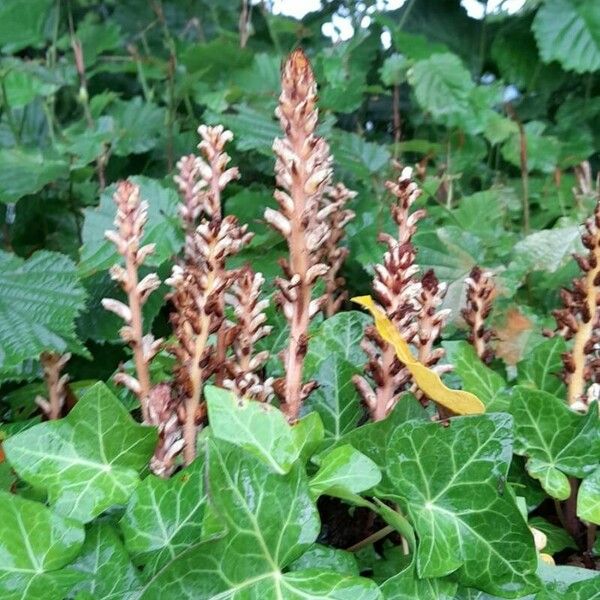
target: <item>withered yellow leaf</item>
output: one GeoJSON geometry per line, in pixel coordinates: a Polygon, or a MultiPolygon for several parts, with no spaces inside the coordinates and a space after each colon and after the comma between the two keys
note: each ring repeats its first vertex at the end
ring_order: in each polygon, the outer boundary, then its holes
{"type": "Polygon", "coordinates": [[[351,300],[365,308],[372,314],[378,332],[383,339],[394,347],[397,357],[409,370],[416,384],[427,397],[455,413],[460,415],[485,413],[485,406],[475,395],[467,391],[451,389],[444,385],[438,374],[424,365],[414,358],[407,343],[387,317],[375,304],[370,296],[359,296],[351,300]]]}

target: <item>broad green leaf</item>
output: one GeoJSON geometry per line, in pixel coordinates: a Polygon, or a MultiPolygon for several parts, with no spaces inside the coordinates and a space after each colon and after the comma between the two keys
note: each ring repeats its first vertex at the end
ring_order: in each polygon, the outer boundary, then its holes
{"type": "Polygon", "coordinates": [[[165,109],[147,101],[143,101],[139,96],[127,101],[117,100],[111,106],[108,113],[114,120],[117,138],[114,144],[114,153],[118,156],[126,156],[130,154],[137,154],[146,152],[155,147],[164,131],[165,109]]]}
{"type": "Polygon", "coordinates": [[[419,540],[416,561],[417,574],[420,578],[439,577],[455,572],[459,583],[507,597],[516,597],[535,588],[537,558],[531,534],[512,497],[504,489],[512,452],[511,418],[505,414],[495,414],[450,419],[448,426],[434,423],[411,422],[397,428],[387,442],[388,475],[394,487],[394,491],[407,513],[419,540]]]}
{"type": "Polygon", "coordinates": [[[97,383],[84,394],[66,418],[42,423],[11,437],[3,443],[7,458],[21,478],[33,486],[46,490],[51,504],[57,513],[87,523],[112,506],[125,504],[141,480],[138,474],[147,464],[157,442],[157,435],[155,429],[136,424],[121,403],[103,383],[97,383]]]}
{"type": "Polygon", "coordinates": [[[80,524],[53,512],[40,503],[27,500],[5,492],[0,492],[0,535],[2,551],[0,555],[0,594],[4,600],[35,600],[45,598],[62,598],[67,590],[78,579],[61,571],[79,552],[84,541],[84,529],[80,524]]]}
{"type": "MultiPolygon", "coordinates": [[[[560,147],[560,142],[556,137],[544,134],[546,127],[544,123],[537,121],[530,121],[524,127],[527,149],[527,167],[529,172],[538,170],[547,173],[551,173],[557,165],[559,159],[560,147]]],[[[516,167],[520,167],[521,138],[519,134],[515,132],[502,147],[502,155],[505,159],[516,167]]]]}
{"type": "Polygon", "coordinates": [[[288,571],[301,571],[307,569],[318,568],[322,570],[327,570],[354,575],[359,575],[359,570],[358,565],[355,557],[353,553],[329,546],[318,544],[314,544],[301,556],[288,566],[288,571]]]}
{"type": "Polygon", "coordinates": [[[59,179],[67,179],[69,172],[69,164],[61,157],[42,153],[38,150],[14,148],[0,148],[0,163],[3,167],[0,171],[0,203],[12,203],[27,195],[36,193],[49,183],[59,179]]]}
{"type": "Polygon", "coordinates": [[[568,408],[565,403],[547,392],[516,386],[513,391],[511,410],[515,424],[515,452],[528,458],[526,469],[532,477],[539,479],[545,491],[555,498],[564,500],[570,495],[570,486],[567,475],[581,478],[591,473],[598,464],[600,455],[600,424],[595,407],[585,417],[578,414],[568,408]]]}
{"type": "Polygon", "coordinates": [[[362,369],[366,361],[366,355],[360,346],[364,333],[364,327],[370,323],[369,317],[360,311],[344,311],[326,319],[312,335],[309,341],[309,348],[306,360],[307,370],[312,374],[324,360],[334,354],[340,357],[354,367],[362,369]]]}
{"type": "Polygon", "coordinates": [[[65,255],[41,250],[25,261],[15,255],[0,251],[0,372],[16,368],[26,359],[37,359],[41,351],[52,350],[62,353],[72,351],[85,355],[88,353],[75,338],[74,323],[76,316],[84,307],[85,294],[79,282],[73,262],[65,255]]]}
{"type": "Polygon", "coordinates": [[[10,63],[3,65],[7,71],[3,78],[0,74],[3,83],[8,105],[13,109],[23,107],[31,102],[38,96],[47,96],[55,92],[61,85],[64,81],[54,77],[52,72],[38,65],[22,61],[10,62],[10,63]]]}
{"type": "Polygon", "coordinates": [[[450,53],[439,53],[422,60],[417,61],[408,73],[408,79],[414,90],[417,100],[422,108],[431,114],[433,118],[454,127],[466,119],[470,110],[469,97],[474,88],[474,84],[469,73],[458,56],[450,53]]]}
{"type": "Polygon", "coordinates": [[[416,573],[413,565],[411,565],[393,577],[387,580],[382,584],[381,589],[386,600],[455,600],[456,597],[457,583],[448,578],[419,578],[416,573]]]}
{"type": "Polygon", "coordinates": [[[566,342],[562,336],[557,335],[540,343],[523,360],[518,363],[518,383],[524,386],[536,388],[559,397],[563,397],[565,386],[560,377],[563,366],[561,355],[566,351],[566,342]]]}
{"type": "Polygon", "coordinates": [[[401,54],[395,53],[385,59],[385,60],[379,72],[383,83],[387,86],[398,85],[405,81],[408,64],[406,57],[401,54]]]}
{"type": "Polygon", "coordinates": [[[169,479],[164,479],[150,475],[138,486],[129,500],[125,513],[119,523],[123,534],[125,547],[136,564],[144,566],[144,576],[148,577],[158,572],[161,567],[200,542],[207,500],[204,483],[204,461],[199,457],[192,464],[169,479]]]}
{"type": "Polygon", "coordinates": [[[552,555],[565,549],[568,548],[576,549],[576,545],[573,540],[563,528],[549,522],[543,518],[538,516],[535,516],[529,519],[529,525],[542,532],[547,536],[547,543],[542,552],[552,555]]]}
{"type": "Polygon", "coordinates": [[[386,147],[375,143],[365,141],[364,139],[356,134],[336,129],[333,136],[331,138],[332,152],[338,165],[345,170],[359,179],[368,180],[373,174],[378,172],[389,164],[390,154],[386,147]]]}
{"type": "Polygon", "coordinates": [[[577,504],[577,514],[581,519],[595,524],[600,526],[600,465],[595,471],[584,479],[578,491],[577,504]]]}
{"type": "MultiPolygon", "coordinates": [[[[183,243],[183,235],[177,214],[178,198],[176,191],[164,187],[157,181],[147,177],[138,176],[129,179],[140,187],[141,199],[148,202],[148,221],[144,230],[143,244],[156,243],[155,252],[146,258],[145,265],[152,267],[157,267],[177,254],[183,243]]],[[[112,198],[115,191],[115,186],[110,186],[101,194],[99,207],[87,209],[84,214],[85,218],[82,234],[83,243],[79,268],[80,275],[85,278],[100,271],[106,271],[121,258],[117,253],[114,244],[105,239],[104,234],[106,230],[113,230],[116,207],[112,198]]]]}
{"type": "Polygon", "coordinates": [[[292,429],[281,411],[269,404],[236,397],[232,392],[213,386],[206,386],[204,393],[207,403],[212,435],[217,438],[237,445],[260,459],[274,471],[281,474],[287,473],[299,456],[299,450],[292,429]]]}
{"type": "Polygon", "coordinates": [[[305,463],[323,444],[325,433],[322,420],[320,416],[317,412],[311,412],[301,417],[292,427],[292,431],[299,454],[301,460],[305,463]]]}
{"type": "Polygon", "coordinates": [[[74,562],[70,564],[69,569],[84,575],[85,579],[73,589],[72,593],[89,593],[94,600],[116,600],[123,598],[141,586],[141,579],[115,529],[109,524],[100,522],[90,526],[86,533],[85,541],[81,553],[74,562]]]}
{"type": "Polygon", "coordinates": [[[378,332],[383,339],[394,347],[397,356],[410,372],[417,386],[423,391],[426,396],[457,414],[477,414],[485,411],[485,406],[474,394],[461,390],[453,390],[445,386],[438,374],[414,358],[408,345],[388,318],[375,304],[370,296],[353,297],[353,301],[366,308],[372,314],[378,332]]]}
{"type": "Polygon", "coordinates": [[[53,3],[52,0],[28,0],[25,4],[20,0],[4,0],[0,5],[0,46],[6,52],[15,52],[30,45],[39,45],[44,39],[44,26],[53,3]]]}
{"type": "Polygon", "coordinates": [[[507,383],[500,375],[482,363],[471,344],[464,342],[459,342],[452,350],[448,357],[449,361],[454,367],[454,371],[461,379],[464,389],[473,393],[484,403],[488,412],[504,411],[508,410],[509,400],[507,392],[507,383]]]}
{"type": "Polygon", "coordinates": [[[328,445],[338,441],[342,436],[355,428],[360,420],[364,413],[360,397],[351,377],[360,372],[338,354],[333,353],[319,363],[316,371],[309,374],[318,384],[317,390],[313,391],[303,406],[303,411],[316,412],[320,415],[324,427],[325,441],[328,445]]]}
{"type": "Polygon", "coordinates": [[[348,492],[357,494],[376,486],[381,480],[381,473],[375,463],[368,457],[349,445],[341,445],[327,453],[321,460],[318,472],[310,479],[310,488],[315,497],[325,494],[335,496],[348,492]]]}
{"type": "Polygon", "coordinates": [[[284,599],[317,598],[374,600],[382,598],[373,582],[351,575],[316,570],[296,571],[284,574],[283,569],[301,556],[314,543],[320,528],[318,513],[309,493],[305,475],[300,465],[296,464],[289,473],[282,475],[274,473],[264,464],[241,449],[227,443],[210,440],[208,449],[209,463],[209,495],[228,530],[228,534],[222,539],[206,542],[180,556],[147,583],[140,600],[148,600],[168,597],[213,599],[222,598],[279,598],[284,599]]]}
{"type": "Polygon", "coordinates": [[[600,6],[594,1],[581,2],[574,0],[553,0],[544,2],[537,13],[532,26],[542,59],[548,63],[554,60],[558,61],[566,70],[573,70],[579,73],[592,72],[600,69],[600,6]]]}

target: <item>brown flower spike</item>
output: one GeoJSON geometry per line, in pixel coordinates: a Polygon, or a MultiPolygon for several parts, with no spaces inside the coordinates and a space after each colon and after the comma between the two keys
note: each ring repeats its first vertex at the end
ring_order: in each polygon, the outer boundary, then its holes
{"type": "Polygon", "coordinates": [[[39,396],[34,400],[50,421],[61,417],[67,394],[67,383],[69,379],[67,374],[61,374],[62,370],[71,357],[69,353],[62,355],[50,352],[42,352],[40,359],[43,368],[44,378],[48,392],[48,399],[39,396]]]}
{"type": "Polygon", "coordinates": [[[124,267],[119,264],[114,265],[110,271],[112,279],[119,283],[127,295],[127,303],[107,298],[101,300],[104,308],[117,314],[125,323],[120,332],[120,336],[132,349],[136,372],[136,377],[123,373],[118,373],[115,377],[115,381],[129,388],[139,399],[141,406],[144,422],[148,422],[148,402],[151,386],[149,371],[149,363],[159,350],[162,340],[155,340],[151,333],[144,334],[142,308],[151,293],[159,287],[161,282],[155,273],[148,274],[140,281],[138,277],[138,270],[148,256],[153,253],[155,244],[141,245],[144,229],[147,219],[147,202],[141,200],[139,187],[128,181],[122,181],[117,184],[114,200],[118,208],[115,221],[116,231],[107,231],[104,236],[116,245],[118,253],[124,258],[124,267]]]}
{"type": "Polygon", "coordinates": [[[286,239],[289,251],[289,261],[283,259],[282,266],[285,278],[277,278],[278,294],[276,299],[290,325],[290,341],[284,353],[285,377],[275,381],[275,390],[281,401],[281,407],[291,422],[297,419],[302,402],[314,388],[314,382],[303,382],[303,365],[308,343],[309,320],[323,307],[326,297],[311,298],[316,282],[327,273],[328,267],[322,262],[323,248],[329,234],[327,221],[328,207],[322,208],[323,195],[331,180],[331,159],[326,141],[315,134],[318,117],[316,102],[316,84],[311,66],[302,50],[295,50],[282,66],[282,90],[276,112],[285,136],[275,140],[273,146],[276,156],[276,180],[278,188],[274,194],[280,210],[266,209],[265,216],[266,221],[286,239]]]}

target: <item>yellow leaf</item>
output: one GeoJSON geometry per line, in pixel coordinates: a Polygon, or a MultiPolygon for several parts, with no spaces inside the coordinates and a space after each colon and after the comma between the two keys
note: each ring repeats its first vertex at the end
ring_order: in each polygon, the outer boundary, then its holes
{"type": "Polygon", "coordinates": [[[383,339],[394,347],[397,357],[409,370],[416,384],[426,396],[455,413],[460,415],[473,414],[479,414],[485,412],[485,406],[475,395],[467,391],[451,389],[444,385],[438,374],[421,363],[414,358],[407,343],[387,317],[375,304],[370,296],[362,296],[351,299],[356,303],[367,309],[372,314],[378,332],[383,339]]]}

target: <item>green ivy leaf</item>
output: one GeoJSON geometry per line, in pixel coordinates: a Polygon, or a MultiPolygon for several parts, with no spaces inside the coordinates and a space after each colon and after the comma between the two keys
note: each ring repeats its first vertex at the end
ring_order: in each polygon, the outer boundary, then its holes
{"type": "Polygon", "coordinates": [[[381,589],[386,600],[455,600],[457,587],[457,583],[447,578],[424,579],[418,577],[412,564],[393,577],[387,580],[382,584],[381,589]]]}
{"type": "Polygon", "coordinates": [[[600,466],[594,472],[586,477],[581,484],[578,492],[577,503],[577,514],[581,519],[595,524],[600,525],[600,466]]]}
{"type": "Polygon", "coordinates": [[[317,568],[323,570],[327,570],[354,575],[359,575],[359,568],[355,557],[353,553],[336,548],[319,544],[313,544],[304,554],[287,567],[289,571],[302,571],[308,569],[317,568]]]}
{"type": "Polygon", "coordinates": [[[591,473],[597,465],[600,457],[600,426],[596,409],[591,409],[587,415],[582,416],[569,409],[566,404],[554,396],[543,391],[517,386],[513,391],[511,410],[515,423],[515,452],[528,458],[526,468],[530,475],[539,480],[546,492],[555,498],[564,500],[570,496],[570,486],[567,475],[581,478],[591,473]]]}
{"type": "Polygon", "coordinates": [[[595,2],[580,2],[573,0],[552,0],[544,2],[535,17],[532,27],[543,60],[548,63],[556,60],[567,70],[573,70],[579,73],[592,72],[600,69],[600,6],[595,2]]]}
{"type": "Polygon", "coordinates": [[[547,538],[547,543],[542,552],[552,555],[565,549],[568,548],[576,549],[576,544],[566,531],[561,527],[555,525],[538,516],[536,516],[529,519],[529,526],[537,529],[545,534],[547,538]]]}
{"type": "Polygon", "coordinates": [[[76,340],[74,323],[76,316],[84,307],[85,294],[79,282],[73,262],[65,255],[41,250],[25,261],[15,255],[0,251],[0,338],[0,372],[17,368],[24,360],[37,358],[42,351],[53,350],[61,353],[72,351],[87,356],[87,350],[76,340]]]}
{"type": "Polygon", "coordinates": [[[0,171],[0,203],[12,203],[24,196],[38,192],[48,184],[59,179],[67,179],[69,172],[69,166],[64,158],[32,149],[10,148],[0,148],[0,163],[3,167],[0,171]]]}
{"type": "Polygon", "coordinates": [[[352,376],[360,372],[338,354],[333,353],[321,362],[315,372],[311,372],[310,377],[318,383],[317,389],[313,391],[303,406],[303,411],[309,413],[315,410],[320,416],[324,427],[325,441],[327,445],[337,442],[344,435],[356,427],[364,413],[360,397],[352,380],[352,376]]]}
{"type": "Polygon", "coordinates": [[[535,574],[537,558],[531,534],[512,497],[504,489],[511,457],[511,420],[509,415],[498,413],[481,416],[452,418],[446,428],[440,424],[412,422],[397,428],[387,442],[388,474],[397,496],[406,510],[419,539],[416,561],[417,575],[422,578],[439,577],[455,572],[461,584],[508,597],[516,597],[534,589],[538,583],[535,574]]]}
{"type": "Polygon", "coordinates": [[[352,575],[334,573],[316,569],[283,573],[283,569],[292,563],[311,547],[317,536],[320,528],[318,513],[310,495],[304,472],[298,463],[285,475],[276,474],[259,460],[231,444],[210,440],[208,448],[210,497],[229,533],[222,539],[202,543],[174,561],[147,584],[140,600],[150,600],[168,597],[173,593],[182,598],[200,598],[213,599],[229,597],[282,598],[290,599],[315,598],[378,600],[382,597],[374,583],[352,575]]]}
{"type": "Polygon", "coordinates": [[[487,412],[506,411],[509,405],[509,399],[506,381],[497,373],[482,363],[471,344],[462,341],[453,346],[447,358],[454,367],[454,372],[461,378],[463,389],[473,393],[485,404],[487,412]]]}
{"type": "Polygon", "coordinates": [[[120,522],[126,548],[136,564],[145,566],[143,574],[147,577],[158,572],[162,566],[175,559],[200,541],[207,500],[204,483],[204,461],[199,457],[192,464],[169,479],[164,479],[150,475],[137,487],[130,499],[125,512],[120,522]]]}
{"type": "Polygon", "coordinates": [[[238,398],[232,392],[213,386],[206,386],[204,393],[207,404],[212,436],[236,445],[264,461],[275,473],[286,474],[300,455],[292,429],[281,411],[269,404],[238,398]]]}
{"type": "Polygon", "coordinates": [[[325,494],[332,496],[339,496],[344,497],[346,493],[358,494],[375,486],[381,481],[381,472],[375,463],[366,456],[349,445],[341,445],[327,453],[320,461],[319,469],[310,481],[310,488],[315,497],[325,494]]]}
{"type": "Polygon", "coordinates": [[[566,342],[562,336],[555,336],[538,344],[517,366],[518,372],[518,383],[524,386],[536,388],[562,398],[566,386],[559,377],[563,367],[562,355],[566,350],[566,342]]]}
{"type": "MultiPolygon", "coordinates": [[[[139,176],[130,178],[133,183],[139,185],[141,198],[148,202],[148,218],[142,244],[156,243],[155,251],[145,261],[146,266],[157,267],[178,253],[183,243],[183,235],[177,214],[178,198],[176,191],[164,187],[156,180],[146,177],[139,176]]],[[[116,188],[113,184],[101,194],[99,207],[87,209],[84,214],[85,218],[82,233],[83,244],[79,266],[79,272],[83,278],[108,269],[120,259],[114,245],[104,238],[105,231],[114,229],[115,212],[116,208],[112,197],[116,188]]]]}
{"type": "Polygon", "coordinates": [[[81,553],[68,568],[84,575],[85,579],[73,589],[72,593],[89,593],[94,600],[115,600],[125,597],[141,586],[141,579],[115,529],[109,523],[95,523],[87,530],[84,544],[81,553]]]}
{"type": "Polygon", "coordinates": [[[155,429],[136,424],[124,407],[103,383],[97,383],[84,394],[66,418],[42,423],[13,436],[3,443],[7,458],[19,476],[33,486],[47,490],[50,503],[58,513],[83,522],[88,522],[112,506],[125,503],[140,482],[139,473],[147,464],[156,444],[157,436],[155,429]]]}
{"type": "Polygon", "coordinates": [[[2,542],[2,551],[0,555],[0,593],[5,600],[33,600],[37,598],[62,598],[66,592],[78,578],[61,571],[79,552],[84,541],[84,530],[81,525],[69,519],[54,513],[40,503],[27,500],[5,492],[0,492],[0,538],[2,542]]]}

